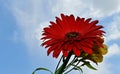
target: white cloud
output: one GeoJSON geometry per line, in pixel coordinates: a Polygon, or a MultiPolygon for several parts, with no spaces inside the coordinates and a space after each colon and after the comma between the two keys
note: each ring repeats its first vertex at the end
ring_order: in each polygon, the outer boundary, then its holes
{"type": "Polygon", "coordinates": [[[41,40],[43,28],[48,26],[49,24],[49,22],[47,21],[45,22],[40,23],[38,27],[37,27],[35,31],[35,35],[38,40],[40,40],[40,43],[38,44],[41,44],[42,40],[41,42],[40,38],[41,40]]]}
{"type": "Polygon", "coordinates": [[[106,57],[113,57],[111,56],[119,55],[120,57],[120,46],[117,44],[116,43],[112,44],[110,47],[109,45],[108,51],[108,55],[107,53],[106,57]]]}
{"type": "MultiPolygon", "coordinates": [[[[49,22],[47,17],[45,17],[46,13],[43,12],[45,12],[43,3],[45,3],[41,0],[35,0],[37,1],[31,0],[22,0],[18,1],[15,0],[11,1],[6,1],[8,2],[4,1],[3,3],[5,3],[5,4],[10,11],[12,11],[12,12],[16,19],[17,25],[21,31],[20,32],[19,34],[22,34],[20,35],[17,34],[19,33],[15,32],[13,36],[14,40],[14,41],[18,39],[18,38],[22,38],[19,40],[23,40],[26,44],[28,47],[28,51],[30,54],[34,54],[38,53],[40,45],[39,42],[40,44],[40,37],[39,38],[38,40],[38,37],[35,36],[40,36],[43,26],[47,25],[45,24],[43,23],[47,21],[48,23],[49,22]],[[47,18],[47,20],[43,20],[45,19],[47,18]],[[21,37],[18,37],[19,35],[21,37]],[[39,32],[38,30],[39,28],[39,32]]],[[[49,24],[47,23],[48,26],[49,24]]]]}
{"type": "Polygon", "coordinates": [[[120,1],[118,0],[112,1],[114,0],[90,0],[92,1],[86,0],[73,0],[75,1],[67,0],[57,0],[55,5],[52,9],[53,14],[58,14],[62,12],[69,14],[73,13],[74,14],[79,15],[83,17],[105,17],[116,13],[120,12],[120,1]]]}
{"type": "MultiPolygon", "coordinates": [[[[39,19],[34,18],[34,15],[29,13],[25,11],[23,11],[20,9],[16,7],[13,9],[13,13],[16,18],[18,25],[18,26],[20,29],[22,33],[20,33],[24,36],[22,36],[23,40],[26,44],[26,46],[27,44],[29,48],[33,49],[35,45],[36,46],[35,44],[37,43],[37,40],[35,38],[35,31],[38,25],[39,25],[37,20],[39,19]]],[[[31,49],[30,52],[32,52],[31,49]]]]}
{"type": "MultiPolygon", "coordinates": [[[[63,12],[67,14],[75,13],[74,14],[76,13],[77,14],[80,8],[81,10],[82,8],[83,7],[80,7],[85,5],[81,2],[83,1],[78,0],[74,0],[74,2],[70,0],[59,0],[57,1],[56,2],[55,6],[53,6],[52,10],[53,14],[57,14],[55,13],[59,14],[59,13],[63,12]]],[[[86,7],[84,7],[84,8],[85,8],[86,7]]]]}
{"type": "Polygon", "coordinates": [[[25,0],[20,1],[15,1],[12,3],[13,2],[8,2],[8,9],[10,9],[15,17],[17,24],[18,28],[19,26],[20,31],[20,35],[19,36],[17,32],[15,32],[13,37],[16,41],[19,37],[20,39],[20,40],[24,41],[27,46],[27,47],[26,51],[27,50],[32,62],[32,63],[37,64],[41,66],[45,66],[51,69],[52,69],[56,66],[56,62],[59,60],[53,59],[52,60],[50,55],[48,58],[47,53],[47,49],[41,47],[40,45],[41,41],[40,40],[42,32],[42,30],[45,26],[49,25],[49,21],[50,17],[46,16],[50,14],[51,13],[47,13],[46,10],[44,10],[45,7],[43,3],[45,3],[41,0],[34,0],[36,1],[32,0],[25,0]],[[48,65],[51,64],[52,61],[52,64],[54,60],[54,64],[52,66],[48,65]],[[43,61],[49,61],[49,63],[48,62],[46,63],[43,61]]]}
{"type": "Polygon", "coordinates": [[[115,40],[120,39],[120,25],[119,27],[120,23],[120,16],[115,16],[113,20],[107,27],[107,31],[106,42],[108,42],[112,40],[115,40]]]}
{"type": "Polygon", "coordinates": [[[93,6],[92,14],[93,16],[96,15],[99,17],[99,16],[103,16],[104,17],[105,16],[114,14],[120,12],[120,1],[118,0],[112,1],[114,0],[93,0],[93,3],[92,8],[93,6]]]}
{"type": "Polygon", "coordinates": [[[100,64],[97,66],[98,71],[97,69],[96,71],[94,70],[88,69],[88,67],[85,71],[85,74],[113,74],[112,71],[112,67],[111,69],[112,65],[110,63],[106,63],[104,62],[100,64]]]}

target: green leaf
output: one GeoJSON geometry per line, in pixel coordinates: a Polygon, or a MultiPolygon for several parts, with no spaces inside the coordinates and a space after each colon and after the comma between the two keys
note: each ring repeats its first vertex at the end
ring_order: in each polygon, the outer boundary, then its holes
{"type": "Polygon", "coordinates": [[[33,72],[32,74],[35,74],[36,71],[41,70],[47,71],[51,73],[52,74],[53,74],[52,71],[48,70],[50,69],[42,68],[36,68],[33,72]]]}
{"type": "Polygon", "coordinates": [[[91,62],[84,62],[85,65],[89,68],[94,70],[98,70],[97,69],[93,67],[90,63],[91,62]]]}

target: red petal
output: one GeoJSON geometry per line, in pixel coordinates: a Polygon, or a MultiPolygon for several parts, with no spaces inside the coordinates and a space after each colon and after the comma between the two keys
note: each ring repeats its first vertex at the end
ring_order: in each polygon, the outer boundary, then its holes
{"type": "Polygon", "coordinates": [[[90,27],[96,26],[95,25],[100,21],[97,20],[92,21],[89,25],[90,25],[90,27]]]}
{"type": "Polygon", "coordinates": [[[52,47],[50,47],[47,51],[47,55],[49,55],[54,49],[53,45],[52,47]]]}
{"type": "Polygon", "coordinates": [[[61,51],[62,50],[56,49],[53,51],[53,57],[57,58],[61,51]]]}
{"type": "Polygon", "coordinates": [[[93,32],[102,28],[104,27],[100,25],[98,26],[96,26],[89,28],[88,33],[93,32]]]}
{"type": "Polygon", "coordinates": [[[73,48],[73,52],[74,52],[76,56],[80,56],[80,50],[75,47],[73,48]]]}
{"type": "Polygon", "coordinates": [[[87,47],[85,47],[83,46],[82,48],[84,52],[89,53],[87,54],[92,54],[92,49],[91,49],[87,47]]]}
{"type": "Polygon", "coordinates": [[[91,18],[87,18],[89,19],[85,20],[85,22],[88,26],[89,21],[90,23],[91,18]]]}
{"type": "Polygon", "coordinates": [[[64,57],[67,57],[68,55],[68,51],[64,51],[64,49],[62,52],[64,57]]]}

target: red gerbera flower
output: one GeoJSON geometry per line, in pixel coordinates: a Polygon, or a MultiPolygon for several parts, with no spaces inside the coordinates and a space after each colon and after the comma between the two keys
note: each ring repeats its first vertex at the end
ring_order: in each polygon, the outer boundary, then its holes
{"type": "Polygon", "coordinates": [[[51,22],[53,21],[49,22],[52,24],[48,26],[50,27],[48,27],[44,28],[43,34],[41,35],[45,36],[41,39],[45,42],[42,43],[42,46],[45,46],[45,48],[48,48],[47,54],[49,55],[53,50],[53,57],[57,57],[56,58],[59,56],[60,52],[62,52],[64,57],[66,57],[67,56],[69,52],[73,52],[76,56],[80,56],[81,52],[85,52],[89,54],[92,54],[92,48],[94,43],[99,44],[97,45],[102,46],[102,43],[98,41],[98,38],[101,38],[103,35],[104,31],[99,29],[103,28],[104,27],[100,25],[96,25],[98,22],[98,20],[97,20],[90,22],[91,18],[86,19],[84,18],[77,17],[75,20],[75,17],[72,15],[68,16],[68,15],[61,14],[61,19],[57,17],[56,18],[56,22],[51,22]]]}

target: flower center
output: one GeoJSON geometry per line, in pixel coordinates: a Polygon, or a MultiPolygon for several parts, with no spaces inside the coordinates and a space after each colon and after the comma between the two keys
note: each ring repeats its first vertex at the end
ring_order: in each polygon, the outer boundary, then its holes
{"type": "Polygon", "coordinates": [[[66,38],[70,39],[77,38],[78,38],[79,34],[80,33],[74,32],[70,32],[66,34],[66,38]]]}

